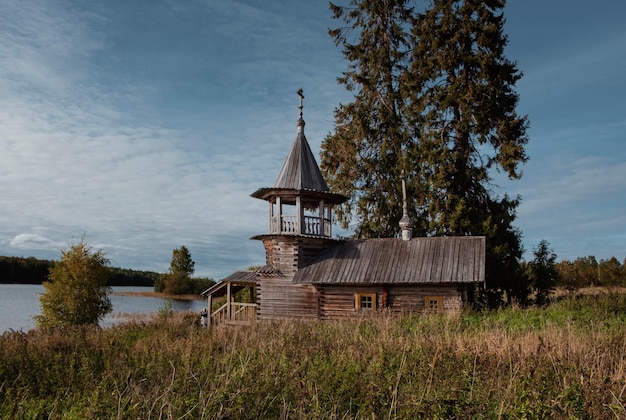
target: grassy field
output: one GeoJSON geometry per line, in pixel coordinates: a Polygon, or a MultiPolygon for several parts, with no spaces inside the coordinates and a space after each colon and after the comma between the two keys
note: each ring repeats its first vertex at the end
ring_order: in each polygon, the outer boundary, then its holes
{"type": "Polygon", "coordinates": [[[0,336],[0,418],[74,419],[95,418],[182,418],[195,419],[252,418],[339,419],[362,418],[488,418],[626,418],[626,296],[620,292],[564,299],[544,309],[509,309],[486,313],[465,312],[457,316],[432,315],[391,318],[383,316],[340,322],[262,322],[254,326],[201,329],[197,324],[197,314],[157,318],[148,322],[134,322],[106,329],[88,328],[51,332],[10,332],[0,336]]]}

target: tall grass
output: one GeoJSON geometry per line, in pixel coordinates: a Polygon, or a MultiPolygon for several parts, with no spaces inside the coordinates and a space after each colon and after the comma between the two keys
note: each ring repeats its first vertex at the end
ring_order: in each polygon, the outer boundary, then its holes
{"type": "Polygon", "coordinates": [[[308,418],[626,418],[626,295],[610,294],[601,296],[566,299],[545,309],[511,309],[488,313],[466,312],[454,317],[443,315],[363,318],[338,322],[261,322],[253,326],[201,329],[195,314],[158,318],[149,322],[133,322],[107,329],[87,328],[46,332],[8,332],[0,337],[0,418],[145,418],[308,418]]]}

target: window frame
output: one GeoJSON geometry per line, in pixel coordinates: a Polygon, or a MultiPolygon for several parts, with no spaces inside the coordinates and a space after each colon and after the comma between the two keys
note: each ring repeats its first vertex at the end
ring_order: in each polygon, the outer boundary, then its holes
{"type": "Polygon", "coordinates": [[[377,294],[374,292],[369,292],[365,293],[355,293],[355,298],[354,302],[355,310],[360,311],[376,311],[377,303],[377,294]],[[362,307],[362,298],[371,298],[371,307],[362,307]]]}
{"type": "Polygon", "coordinates": [[[428,313],[441,313],[444,311],[443,300],[443,296],[435,296],[429,295],[431,296],[425,296],[424,299],[424,311],[428,313]],[[435,302],[437,306],[436,308],[433,308],[431,304],[433,304],[431,303],[435,302]]]}

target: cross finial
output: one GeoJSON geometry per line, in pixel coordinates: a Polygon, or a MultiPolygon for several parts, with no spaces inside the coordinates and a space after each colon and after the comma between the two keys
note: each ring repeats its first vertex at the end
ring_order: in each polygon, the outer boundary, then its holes
{"type": "Polygon", "coordinates": [[[305,123],[303,119],[303,101],[304,97],[302,88],[300,88],[297,92],[297,93],[299,97],[299,118],[297,124],[298,132],[303,132],[303,130],[305,123]]]}
{"type": "Polygon", "coordinates": [[[302,118],[303,114],[303,98],[304,100],[303,90],[301,87],[297,92],[297,93],[299,96],[300,97],[299,102],[300,118],[302,118]]]}
{"type": "Polygon", "coordinates": [[[411,239],[414,225],[408,214],[407,198],[406,193],[405,173],[402,169],[401,183],[402,187],[403,203],[403,215],[399,223],[402,233],[402,239],[406,241],[412,240],[411,239]]]}

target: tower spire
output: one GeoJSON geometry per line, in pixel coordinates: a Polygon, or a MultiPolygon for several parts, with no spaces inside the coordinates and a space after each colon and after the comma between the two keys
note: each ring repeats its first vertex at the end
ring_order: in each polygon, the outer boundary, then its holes
{"type": "Polygon", "coordinates": [[[405,179],[404,170],[402,170],[402,179],[401,177],[403,200],[403,215],[399,223],[399,225],[402,231],[402,239],[405,241],[410,241],[412,237],[412,233],[414,225],[408,214],[405,179]]]}
{"type": "Polygon", "coordinates": [[[297,92],[297,93],[299,97],[299,118],[297,122],[297,126],[298,132],[303,132],[305,123],[303,119],[303,101],[304,97],[302,88],[300,88],[297,92]]]}

